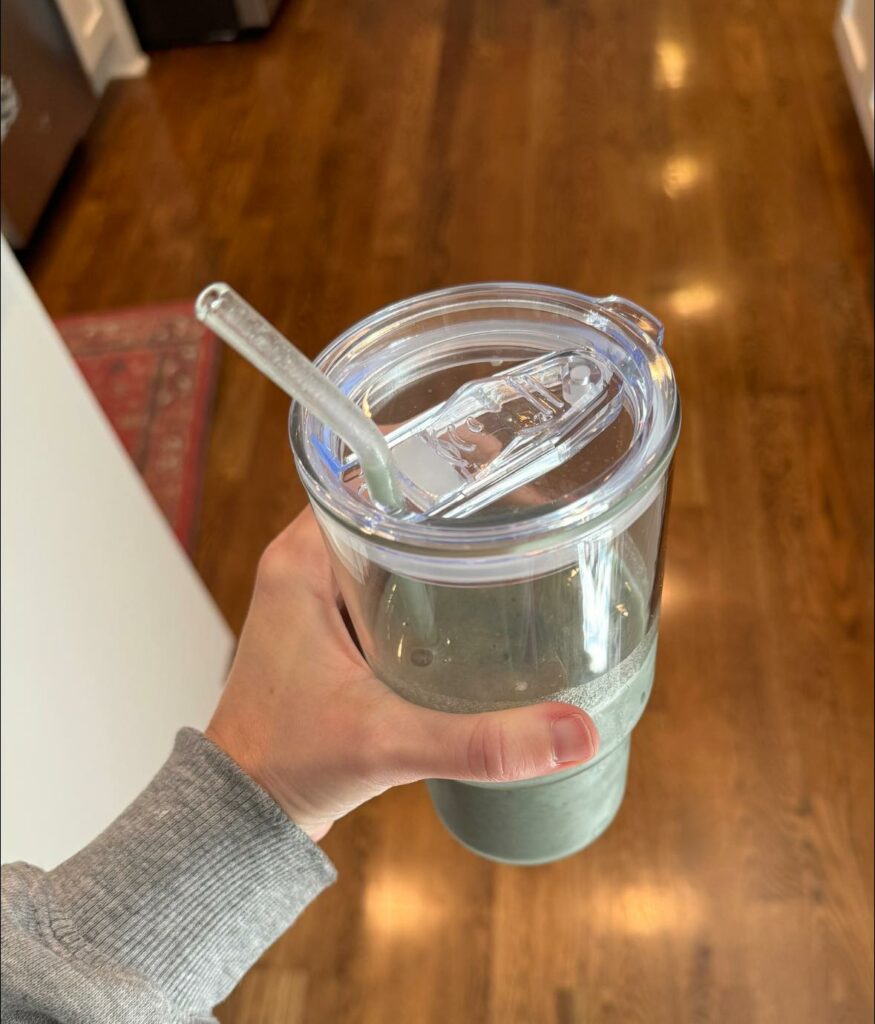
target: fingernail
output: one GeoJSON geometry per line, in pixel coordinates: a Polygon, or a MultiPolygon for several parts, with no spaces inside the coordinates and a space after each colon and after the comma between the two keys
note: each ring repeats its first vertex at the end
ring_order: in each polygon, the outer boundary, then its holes
{"type": "Polygon", "coordinates": [[[570,715],[553,721],[551,729],[554,761],[558,764],[574,763],[588,760],[595,752],[596,744],[585,719],[580,715],[570,715]]]}

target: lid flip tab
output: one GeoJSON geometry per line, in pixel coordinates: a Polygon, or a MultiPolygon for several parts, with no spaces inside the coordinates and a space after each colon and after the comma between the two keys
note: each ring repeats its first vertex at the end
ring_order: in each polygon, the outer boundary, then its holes
{"type": "MultiPolygon", "coordinates": [[[[463,518],[489,505],[519,487],[533,481],[579,452],[615,420],[623,407],[623,381],[609,362],[595,353],[572,350],[545,355],[462,386],[447,401],[424,412],[386,436],[412,519],[463,518]]],[[[341,469],[344,479],[358,467],[358,459],[351,459],[341,469]]]]}

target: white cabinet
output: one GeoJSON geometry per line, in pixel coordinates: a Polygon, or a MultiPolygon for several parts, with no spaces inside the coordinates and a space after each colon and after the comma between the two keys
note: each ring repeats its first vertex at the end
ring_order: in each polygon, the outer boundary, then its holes
{"type": "Polygon", "coordinates": [[[0,681],[2,744],[2,860],[25,859],[48,869],[97,835],[141,790],[169,753],[176,730],[185,724],[203,728],[219,696],[232,649],[231,633],[120,445],[4,239],[2,243],[2,500],[2,677],[0,681]]]}
{"type": "Polygon", "coordinates": [[[55,0],[83,67],[96,93],[100,94],[111,78],[135,77],[145,74],[148,67],[148,58],[143,54],[121,0],[55,0]]]}
{"type": "Polygon", "coordinates": [[[871,158],[873,154],[873,132],[875,128],[875,97],[873,93],[873,5],[873,0],[843,0],[835,22],[834,31],[840,57],[871,158]]]}

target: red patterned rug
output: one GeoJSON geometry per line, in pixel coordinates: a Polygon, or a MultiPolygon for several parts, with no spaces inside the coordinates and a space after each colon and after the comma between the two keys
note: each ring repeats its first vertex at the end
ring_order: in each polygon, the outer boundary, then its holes
{"type": "Polygon", "coordinates": [[[199,500],[220,342],[194,318],[190,302],[67,317],[56,324],[110,422],[180,541],[190,553],[194,544],[199,500]]]}

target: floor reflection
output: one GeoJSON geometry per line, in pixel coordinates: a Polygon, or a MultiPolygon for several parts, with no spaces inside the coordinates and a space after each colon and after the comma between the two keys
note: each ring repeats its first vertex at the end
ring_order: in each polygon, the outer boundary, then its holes
{"type": "Polygon", "coordinates": [[[670,294],[669,303],[676,315],[686,318],[693,318],[706,315],[714,311],[718,304],[720,296],[719,290],[708,281],[693,283],[679,288],[670,294]]]}
{"type": "Polygon", "coordinates": [[[677,41],[669,39],[657,41],[656,48],[656,58],[655,83],[657,87],[674,90],[682,87],[687,79],[688,59],[687,52],[677,41]]]}
{"type": "Polygon", "coordinates": [[[608,888],[594,897],[594,916],[602,925],[631,936],[654,936],[670,932],[693,932],[701,924],[703,913],[703,901],[700,893],[685,883],[665,886],[644,883],[631,885],[618,889],[608,888]]]}
{"type": "Polygon", "coordinates": [[[689,155],[677,155],[668,159],[663,166],[661,177],[661,185],[664,192],[669,198],[675,199],[696,185],[701,178],[702,170],[700,162],[695,158],[689,155]]]}
{"type": "Polygon", "coordinates": [[[394,869],[392,874],[386,874],[374,879],[365,889],[364,904],[366,926],[373,934],[388,938],[411,938],[418,934],[429,932],[439,924],[443,916],[444,909],[436,896],[433,885],[429,886],[424,878],[405,876],[394,869]]]}

